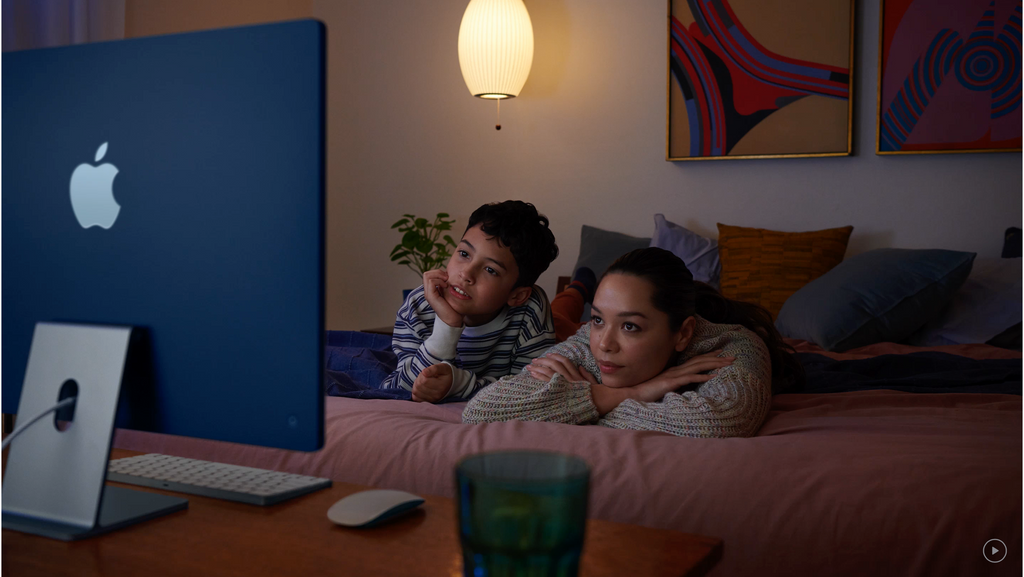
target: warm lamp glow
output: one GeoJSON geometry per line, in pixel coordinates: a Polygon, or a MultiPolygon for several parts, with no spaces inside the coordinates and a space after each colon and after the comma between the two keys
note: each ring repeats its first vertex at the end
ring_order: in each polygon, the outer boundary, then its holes
{"type": "Polygon", "coordinates": [[[471,0],[465,12],[459,32],[458,47],[460,65],[467,87],[474,96],[490,99],[503,99],[517,96],[525,83],[532,64],[533,52],[533,35],[530,17],[522,0],[471,0]]]}

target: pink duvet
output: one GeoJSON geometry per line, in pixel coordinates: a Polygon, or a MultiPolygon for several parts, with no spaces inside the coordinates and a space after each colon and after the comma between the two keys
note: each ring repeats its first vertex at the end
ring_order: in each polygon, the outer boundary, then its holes
{"type": "MultiPolygon", "coordinates": [[[[114,446],[322,476],[345,482],[452,497],[454,464],[463,456],[480,451],[527,448],[560,451],[582,456],[592,467],[590,514],[597,518],[715,536],[724,539],[724,556],[712,575],[1021,575],[1022,402],[1020,396],[976,394],[922,394],[876,391],[776,397],[770,415],[757,437],[745,439],[685,439],[659,433],[610,430],[603,427],[517,422],[465,426],[459,417],[462,404],[438,406],[401,401],[326,398],[326,443],[319,453],[301,453],[123,430],[116,433],[114,446]],[[1003,563],[991,564],[982,557],[982,547],[992,538],[1002,539],[1010,551],[1003,563]]],[[[985,347],[980,355],[1021,356],[985,347]]],[[[905,351],[885,350],[850,355],[905,351]]]]}

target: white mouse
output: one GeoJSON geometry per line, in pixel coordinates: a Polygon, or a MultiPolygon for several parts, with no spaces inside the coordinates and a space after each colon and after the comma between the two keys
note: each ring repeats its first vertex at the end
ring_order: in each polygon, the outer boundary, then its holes
{"type": "Polygon", "coordinates": [[[333,522],[343,526],[360,528],[371,527],[396,518],[413,510],[424,502],[423,498],[407,492],[395,490],[368,490],[352,494],[340,500],[330,507],[326,516],[333,522]]]}

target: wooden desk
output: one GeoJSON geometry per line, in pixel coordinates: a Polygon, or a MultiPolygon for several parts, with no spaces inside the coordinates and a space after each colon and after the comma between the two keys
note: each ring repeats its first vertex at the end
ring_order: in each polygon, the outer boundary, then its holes
{"type": "MultiPolygon", "coordinates": [[[[342,528],[327,520],[326,511],[338,499],[367,487],[336,483],[333,487],[267,508],[189,495],[189,509],[87,540],[68,543],[6,530],[2,531],[2,572],[5,577],[44,575],[91,576],[95,575],[186,576],[225,575],[244,577],[272,576],[461,576],[462,564],[454,502],[447,498],[428,496],[420,511],[389,524],[362,530],[342,528]]],[[[602,521],[589,520],[581,566],[581,575],[617,577],[625,575],[703,576],[722,556],[722,540],[681,533],[602,521]]],[[[113,459],[139,453],[114,449],[113,459]]]]}

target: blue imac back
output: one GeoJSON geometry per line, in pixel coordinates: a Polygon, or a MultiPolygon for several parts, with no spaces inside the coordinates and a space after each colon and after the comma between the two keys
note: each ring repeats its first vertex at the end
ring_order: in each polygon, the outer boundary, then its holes
{"type": "Polygon", "coordinates": [[[141,329],[129,355],[135,377],[123,385],[117,425],[170,434],[310,451],[323,445],[323,393],[325,28],[316,20],[274,24],[2,54],[2,412],[16,413],[34,328],[37,321],[130,325],[141,329]]]}

